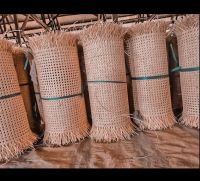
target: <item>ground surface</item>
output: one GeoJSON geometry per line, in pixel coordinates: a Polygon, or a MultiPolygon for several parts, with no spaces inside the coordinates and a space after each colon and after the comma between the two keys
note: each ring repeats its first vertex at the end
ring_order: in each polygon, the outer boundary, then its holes
{"type": "Polygon", "coordinates": [[[199,167],[199,130],[182,127],[177,125],[174,128],[163,131],[159,131],[153,132],[154,131],[140,132],[138,135],[134,136],[132,140],[115,143],[105,144],[92,142],[89,138],[77,144],[71,144],[73,145],[57,148],[50,148],[42,146],[37,146],[35,150],[29,151],[19,158],[11,161],[5,164],[0,164],[0,168],[125,168],[176,168],[192,168],[199,167]]]}

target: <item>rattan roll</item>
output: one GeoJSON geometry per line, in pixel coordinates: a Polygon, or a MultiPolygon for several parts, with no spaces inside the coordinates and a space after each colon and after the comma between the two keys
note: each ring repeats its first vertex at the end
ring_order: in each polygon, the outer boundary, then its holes
{"type": "MultiPolygon", "coordinates": [[[[130,41],[127,41],[130,39],[130,35],[128,34],[127,33],[126,45],[127,62],[128,66],[127,64],[129,70],[129,74],[130,84],[132,84],[132,89],[131,91],[132,97],[133,98],[129,98],[129,104],[131,104],[131,103],[130,99],[132,99],[133,106],[134,108],[134,112],[133,116],[136,118],[137,117],[139,117],[139,107],[138,102],[137,91],[136,82],[135,80],[131,80],[130,77],[130,76],[134,76],[135,68],[133,62],[133,58],[131,57],[133,57],[131,53],[132,53],[132,49],[130,47],[130,41]]],[[[127,30],[128,32],[128,28],[126,28],[127,30]]]]}
{"type": "Polygon", "coordinates": [[[32,111],[31,93],[30,89],[30,85],[28,71],[24,69],[26,60],[25,52],[24,49],[23,49],[19,47],[13,47],[13,55],[14,63],[18,78],[18,80],[21,92],[27,114],[29,122],[29,124],[32,130],[34,130],[34,123],[32,111]]]}
{"type": "Polygon", "coordinates": [[[90,135],[92,139],[98,142],[110,142],[119,140],[124,139],[129,139],[134,132],[132,123],[129,117],[128,95],[127,88],[126,78],[125,63],[124,54],[123,39],[124,31],[121,26],[113,23],[98,23],[82,31],[80,37],[83,45],[84,55],[87,77],[88,87],[90,100],[92,119],[92,127],[90,135]]]}
{"type": "Polygon", "coordinates": [[[44,142],[48,145],[63,145],[75,142],[80,140],[87,136],[88,134],[89,125],[87,119],[84,96],[82,95],[81,79],[78,55],[77,50],[77,40],[75,36],[70,33],[60,32],[55,33],[51,32],[38,36],[32,37],[29,42],[33,52],[35,59],[34,59],[38,76],[40,93],[41,95],[44,114],[45,128],[44,138],[44,142]]]}
{"type": "Polygon", "coordinates": [[[32,147],[35,140],[36,142],[36,136],[31,132],[28,121],[25,108],[22,97],[20,93],[20,89],[14,64],[12,54],[12,50],[11,45],[8,41],[4,40],[0,40],[0,161],[5,161],[22,154],[24,150],[32,147]]]}
{"type": "Polygon", "coordinates": [[[33,57],[31,52],[30,51],[32,50],[29,50],[28,56],[29,58],[31,69],[30,67],[30,72],[31,80],[33,84],[34,93],[36,100],[37,107],[39,112],[40,118],[40,129],[42,129],[43,131],[44,123],[44,116],[42,103],[40,91],[39,86],[38,78],[35,64],[34,57],[33,57]]]}
{"type": "Polygon", "coordinates": [[[199,129],[199,15],[187,15],[182,19],[178,19],[175,24],[176,30],[175,28],[175,33],[177,37],[178,44],[179,62],[179,66],[181,67],[180,72],[181,86],[183,105],[183,111],[181,119],[180,117],[180,122],[185,125],[199,129]]]}
{"type": "Polygon", "coordinates": [[[178,52],[177,39],[174,35],[172,36],[168,36],[167,40],[168,58],[169,68],[171,73],[170,74],[170,81],[171,91],[172,107],[176,115],[180,115],[180,113],[182,109],[182,100],[181,89],[180,76],[179,72],[173,72],[173,71],[178,65],[178,52]]]}
{"type": "Polygon", "coordinates": [[[143,129],[158,130],[167,128],[173,126],[175,122],[175,118],[173,114],[171,102],[170,89],[168,70],[168,65],[166,45],[166,23],[162,21],[152,21],[150,22],[146,22],[133,25],[130,29],[130,34],[131,36],[128,42],[128,46],[130,50],[131,72],[133,86],[137,87],[133,91],[134,98],[137,95],[136,101],[138,106],[137,108],[139,112],[139,118],[138,115],[135,119],[136,123],[139,124],[140,128],[143,129]]]}

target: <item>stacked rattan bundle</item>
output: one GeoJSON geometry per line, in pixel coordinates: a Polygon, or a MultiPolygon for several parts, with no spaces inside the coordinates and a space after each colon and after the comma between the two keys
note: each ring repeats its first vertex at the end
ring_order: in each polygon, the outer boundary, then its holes
{"type": "Polygon", "coordinates": [[[181,123],[191,127],[199,128],[199,15],[188,15],[183,18],[184,19],[179,19],[175,24],[176,30],[175,28],[175,33],[177,37],[178,45],[179,60],[180,72],[181,86],[183,105],[183,111],[182,116],[180,119],[181,123]]]}
{"type": "Polygon", "coordinates": [[[89,93],[91,109],[92,119],[93,122],[90,136],[94,140],[98,142],[110,142],[119,140],[124,139],[129,139],[131,134],[133,134],[133,126],[130,120],[129,115],[128,97],[127,88],[125,66],[124,54],[123,39],[124,31],[120,25],[112,23],[102,23],[100,22],[86,29],[81,32],[80,36],[83,46],[89,93]]]}
{"type": "Polygon", "coordinates": [[[5,40],[0,40],[0,161],[4,161],[21,154],[26,149],[32,147],[34,141],[36,140],[36,136],[31,132],[28,121],[22,97],[20,93],[20,89],[13,61],[11,44],[5,40]]]}
{"type": "Polygon", "coordinates": [[[167,39],[168,58],[168,59],[170,74],[170,82],[171,88],[172,106],[173,110],[175,114],[175,115],[179,116],[181,112],[182,108],[182,100],[181,91],[180,76],[179,72],[175,71],[177,66],[178,66],[178,53],[177,38],[173,35],[175,34],[171,34],[171,36],[168,36],[167,39]]]}
{"type": "MultiPolygon", "coordinates": [[[[128,86],[130,93],[129,95],[132,94],[132,97],[129,97],[129,105],[134,104],[132,105],[134,112],[133,117],[138,117],[139,119],[139,109],[137,93],[136,81],[135,80],[131,80],[131,75],[133,75],[135,71],[134,70],[135,66],[134,68],[131,52],[132,54],[132,49],[129,48],[130,44],[130,42],[128,41],[130,38],[130,36],[127,32],[125,42],[125,53],[127,57],[127,68],[129,72],[128,71],[129,75],[128,74],[129,78],[128,86]],[[131,87],[132,89],[129,88],[131,87]],[[131,86],[132,84],[132,88],[131,86]]],[[[130,29],[126,28],[127,31],[130,29]]],[[[137,123],[137,120],[134,121],[137,123]]]]}
{"type": "MultiPolygon", "coordinates": [[[[36,69],[35,62],[33,58],[34,58],[32,54],[32,51],[30,50],[28,50],[28,57],[30,64],[30,72],[31,80],[33,84],[34,93],[36,101],[36,105],[34,105],[34,108],[36,108],[37,106],[40,118],[40,129],[44,130],[43,129],[44,125],[44,116],[42,103],[41,96],[39,88],[38,78],[36,69]]],[[[36,111],[37,113],[37,110],[36,111]]]]}
{"type": "Polygon", "coordinates": [[[75,36],[70,33],[60,32],[53,33],[52,31],[48,33],[38,36],[32,37],[29,42],[33,52],[39,83],[40,92],[42,100],[43,109],[44,113],[45,129],[44,138],[44,143],[51,145],[63,145],[78,141],[82,139],[88,135],[88,131],[89,127],[87,120],[84,97],[82,93],[81,82],[80,70],[77,49],[77,40],[75,36]]]}
{"type": "Polygon", "coordinates": [[[139,115],[135,118],[141,129],[145,129],[156,130],[164,129],[172,126],[175,122],[175,120],[172,109],[170,93],[170,88],[168,70],[168,66],[166,46],[166,23],[162,21],[152,21],[150,22],[146,22],[133,25],[130,29],[130,38],[128,42],[129,51],[130,55],[131,71],[133,87],[135,86],[135,89],[133,90],[133,94],[136,100],[137,105],[136,110],[139,111],[139,115]]]}
{"type": "Polygon", "coordinates": [[[29,122],[29,124],[32,130],[34,130],[34,124],[32,110],[31,93],[30,88],[29,77],[28,72],[26,68],[27,61],[28,61],[26,56],[25,54],[25,50],[19,47],[13,47],[13,56],[15,68],[17,73],[18,79],[19,84],[22,96],[25,106],[29,122]]]}

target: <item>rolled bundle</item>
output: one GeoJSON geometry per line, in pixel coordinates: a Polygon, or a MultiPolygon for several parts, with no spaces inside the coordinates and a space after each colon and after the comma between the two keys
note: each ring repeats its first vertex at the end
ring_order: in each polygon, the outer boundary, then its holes
{"type": "Polygon", "coordinates": [[[129,139],[134,132],[133,125],[129,117],[128,94],[127,89],[126,76],[124,54],[123,40],[124,30],[121,26],[113,23],[98,23],[84,30],[80,33],[80,37],[83,45],[84,56],[86,69],[88,86],[91,109],[92,119],[92,127],[90,135],[92,139],[98,142],[110,142],[119,140],[124,139],[129,139]]]}
{"type": "Polygon", "coordinates": [[[181,91],[180,76],[179,72],[174,71],[176,67],[177,65],[178,67],[178,53],[177,38],[174,36],[169,36],[167,39],[167,43],[168,57],[168,61],[170,72],[171,70],[170,77],[170,85],[171,89],[172,105],[173,110],[175,114],[175,115],[179,116],[182,111],[182,100],[181,91]]]}
{"type": "Polygon", "coordinates": [[[135,92],[133,89],[133,95],[136,95],[135,98],[138,106],[137,107],[139,114],[135,119],[140,128],[143,129],[158,130],[167,128],[172,126],[175,122],[175,118],[173,114],[171,102],[170,89],[168,70],[168,65],[166,45],[166,23],[162,21],[151,21],[137,24],[130,27],[130,38],[128,44],[130,54],[131,68],[131,74],[133,82],[133,88],[135,85],[135,92]]]}
{"type": "Polygon", "coordinates": [[[24,49],[23,49],[19,47],[13,47],[13,55],[14,63],[17,74],[19,84],[21,92],[21,93],[24,103],[28,118],[29,122],[29,123],[31,130],[34,130],[34,123],[32,111],[31,91],[30,88],[29,75],[28,71],[25,68],[25,67],[27,63],[27,59],[26,58],[24,49]]]}
{"type": "Polygon", "coordinates": [[[39,86],[42,102],[44,114],[45,129],[44,136],[44,143],[48,145],[55,145],[59,146],[71,143],[78,141],[82,139],[88,135],[89,123],[88,125],[85,106],[85,102],[81,87],[81,79],[78,55],[77,50],[77,41],[76,37],[70,33],[60,32],[55,33],[51,32],[42,35],[33,37],[29,39],[30,46],[33,52],[34,58],[35,63],[38,76],[39,86]]]}
{"type": "Polygon", "coordinates": [[[33,107],[37,110],[34,110],[38,113],[39,111],[40,125],[40,130],[43,131],[44,129],[44,116],[42,103],[41,96],[39,88],[38,78],[34,60],[31,52],[29,51],[28,55],[30,63],[31,68],[30,69],[30,74],[33,85],[34,93],[36,101],[36,104],[38,105],[33,105],[36,107],[33,107]],[[36,109],[37,106],[38,109],[36,109]]]}
{"type": "Polygon", "coordinates": [[[175,33],[177,37],[178,44],[179,62],[179,69],[176,70],[180,71],[181,88],[183,104],[183,108],[182,117],[180,118],[180,122],[184,125],[200,129],[199,128],[199,15],[187,15],[182,19],[178,19],[175,23],[175,33]]]}
{"type": "MultiPolygon", "coordinates": [[[[129,97],[129,105],[132,102],[134,109],[134,115],[133,113],[134,118],[139,118],[139,109],[137,93],[136,81],[130,79],[130,84],[132,84],[132,88],[131,92],[132,96],[132,100],[131,101],[129,97]]],[[[135,73],[134,69],[135,69],[133,62],[133,57],[132,53],[133,53],[131,48],[130,47],[130,42],[131,44],[130,40],[129,42],[130,36],[131,35],[127,34],[126,44],[127,58],[128,66],[127,64],[129,71],[129,76],[134,76],[134,71],[135,73]]],[[[135,119],[134,121],[138,124],[137,120],[135,119]]],[[[127,27],[127,31],[129,30],[127,27]]]]}
{"type": "Polygon", "coordinates": [[[23,153],[23,151],[33,146],[34,141],[36,141],[36,136],[31,132],[28,121],[27,116],[22,97],[20,93],[20,89],[14,64],[12,54],[12,49],[11,45],[8,41],[4,40],[0,40],[0,161],[5,161],[17,156],[23,153]]]}

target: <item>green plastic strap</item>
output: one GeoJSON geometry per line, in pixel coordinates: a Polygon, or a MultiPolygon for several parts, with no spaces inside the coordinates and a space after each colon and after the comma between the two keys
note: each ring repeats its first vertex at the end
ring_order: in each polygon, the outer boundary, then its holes
{"type": "Polygon", "coordinates": [[[25,83],[23,84],[19,84],[19,86],[24,86],[29,85],[29,83],[25,83]]]}
{"type": "Polygon", "coordinates": [[[44,98],[44,97],[40,98],[43,100],[59,100],[73,97],[82,95],[82,93],[78,93],[78,94],[71,95],[60,97],[44,98]]]}
{"type": "Polygon", "coordinates": [[[170,43],[171,52],[172,52],[173,59],[176,63],[177,65],[178,63],[178,61],[175,54],[175,51],[174,51],[172,43],[170,43]]]}
{"type": "Polygon", "coordinates": [[[29,61],[28,57],[28,53],[25,53],[26,60],[24,66],[24,70],[26,70],[28,66],[29,61]]]}
{"type": "Polygon", "coordinates": [[[176,72],[178,72],[182,69],[180,68],[182,67],[178,66],[174,68],[170,71],[171,73],[176,72]]]}
{"type": "Polygon", "coordinates": [[[192,67],[188,68],[181,68],[180,72],[186,72],[199,71],[200,67],[192,67]]]}
{"type": "Polygon", "coordinates": [[[183,68],[179,66],[177,67],[176,67],[170,71],[173,72],[188,72],[199,71],[200,69],[200,67],[195,67],[183,68]]]}
{"type": "Polygon", "coordinates": [[[103,80],[100,80],[96,81],[86,81],[89,83],[125,83],[127,82],[119,81],[107,81],[103,80]]]}
{"type": "Polygon", "coordinates": [[[19,92],[17,93],[11,94],[3,96],[0,97],[0,99],[5,99],[13,97],[18,96],[22,93],[19,92]]]}
{"type": "Polygon", "coordinates": [[[132,80],[149,80],[156,79],[160,79],[165,78],[170,76],[167,74],[165,75],[160,75],[154,76],[150,76],[144,77],[146,76],[142,77],[131,77],[132,80]]]}

